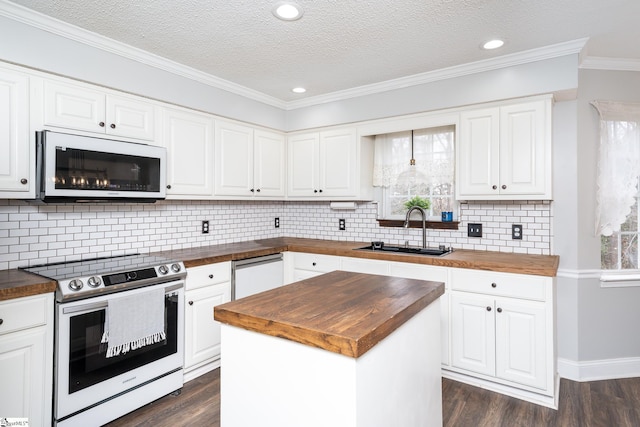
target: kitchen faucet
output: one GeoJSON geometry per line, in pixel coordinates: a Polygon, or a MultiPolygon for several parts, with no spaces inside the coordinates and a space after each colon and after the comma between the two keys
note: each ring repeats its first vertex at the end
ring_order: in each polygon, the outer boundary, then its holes
{"type": "Polygon", "coordinates": [[[422,248],[426,248],[426,214],[423,208],[416,206],[412,206],[407,212],[405,221],[403,225],[407,229],[409,226],[410,216],[413,211],[417,210],[421,213],[422,219],[422,248]]]}

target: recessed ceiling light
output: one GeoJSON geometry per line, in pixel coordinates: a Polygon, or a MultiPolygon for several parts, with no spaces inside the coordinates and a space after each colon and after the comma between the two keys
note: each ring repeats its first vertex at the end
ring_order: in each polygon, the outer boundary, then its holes
{"type": "Polygon", "coordinates": [[[305,93],[306,91],[306,89],[302,87],[297,87],[292,89],[292,92],[297,93],[305,93]]]}
{"type": "Polygon", "coordinates": [[[495,49],[500,47],[504,45],[504,41],[499,39],[495,39],[485,42],[482,46],[482,48],[488,50],[495,49]]]}
{"type": "Polygon", "coordinates": [[[297,20],[301,18],[304,12],[301,6],[293,2],[279,2],[274,5],[272,12],[278,19],[288,21],[292,21],[297,20]]]}

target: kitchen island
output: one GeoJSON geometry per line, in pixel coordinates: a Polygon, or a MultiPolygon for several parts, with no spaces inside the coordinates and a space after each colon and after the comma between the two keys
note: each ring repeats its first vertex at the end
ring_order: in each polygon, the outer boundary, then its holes
{"type": "Polygon", "coordinates": [[[444,283],[339,271],[326,274],[218,306],[214,310],[214,318],[222,323],[221,426],[226,427],[254,425],[286,427],[303,426],[369,427],[394,425],[411,426],[436,426],[442,424],[440,352],[440,315],[439,298],[444,292],[444,283]]]}

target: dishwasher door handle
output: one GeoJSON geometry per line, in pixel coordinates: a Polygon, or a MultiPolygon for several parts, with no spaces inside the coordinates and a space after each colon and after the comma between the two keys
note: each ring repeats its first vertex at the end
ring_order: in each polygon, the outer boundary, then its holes
{"type": "Polygon", "coordinates": [[[257,257],[234,261],[233,264],[235,269],[238,269],[255,266],[272,262],[282,261],[283,257],[281,253],[276,254],[257,257]]]}

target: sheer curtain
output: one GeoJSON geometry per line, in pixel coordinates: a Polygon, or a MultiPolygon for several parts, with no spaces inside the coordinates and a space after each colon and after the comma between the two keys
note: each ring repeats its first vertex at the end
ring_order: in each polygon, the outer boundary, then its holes
{"type": "Polygon", "coordinates": [[[618,231],[631,211],[631,207],[636,203],[636,197],[638,193],[638,180],[640,176],[640,104],[635,104],[606,101],[593,101],[592,105],[597,109],[600,115],[600,142],[598,164],[596,208],[596,233],[607,237],[618,231]]]}
{"type": "MultiPolygon", "coordinates": [[[[454,169],[453,165],[454,161],[452,148],[455,128],[453,125],[433,128],[414,130],[414,156],[416,163],[415,167],[417,171],[425,176],[427,185],[437,182],[453,182],[454,169]]],[[[398,176],[410,167],[411,151],[411,131],[406,131],[380,135],[376,135],[374,149],[373,185],[377,187],[393,187],[398,176]]]]}

